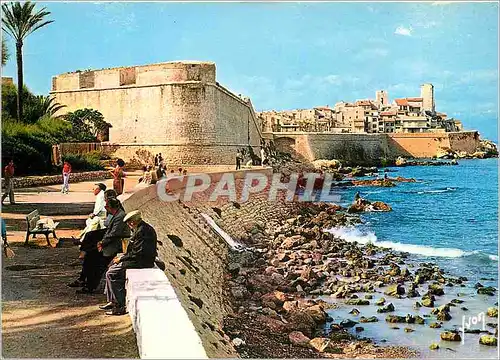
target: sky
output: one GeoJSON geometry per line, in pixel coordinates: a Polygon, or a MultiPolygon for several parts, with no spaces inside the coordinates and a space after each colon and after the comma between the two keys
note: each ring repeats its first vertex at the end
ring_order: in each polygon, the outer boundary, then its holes
{"type": "MultiPolygon", "coordinates": [[[[179,60],[213,61],[217,65],[217,81],[235,93],[250,97],[256,111],[308,108],[375,97],[375,90],[387,90],[390,98],[419,96],[421,83],[432,83],[435,87],[436,110],[462,120],[467,129],[479,130],[483,137],[498,140],[498,3],[455,3],[447,1],[421,3],[336,2],[326,3],[217,3],[133,2],[38,2],[37,7],[46,7],[55,22],[29,35],[24,46],[24,83],[36,94],[49,94],[52,76],[69,71],[136,65],[179,60]]],[[[16,76],[15,55],[3,69],[3,76],[16,76]]],[[[15,54],[12,41],[7,37],[10,53],[15,54]]]]}

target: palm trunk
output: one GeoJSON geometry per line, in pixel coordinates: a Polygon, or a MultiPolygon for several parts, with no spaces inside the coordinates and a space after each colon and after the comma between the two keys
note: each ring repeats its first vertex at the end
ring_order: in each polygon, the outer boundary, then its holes
{"type": "Polygon", "coordinates": [[[23,102],[23,67],[22,50],[23,42],[17,42],[16,45],[17,72],[17,80],[18,84],[17,89],[17,113],[18,121],[22,121],[23,117],[23,112],[22,114],[23,106],[22,108],[23,102]]]}

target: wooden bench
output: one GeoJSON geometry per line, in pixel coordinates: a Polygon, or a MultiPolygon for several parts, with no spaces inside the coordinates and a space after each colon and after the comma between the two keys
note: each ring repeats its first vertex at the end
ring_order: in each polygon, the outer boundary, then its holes
{"type": "Polygon", "coordinates": [[[26,216],[27,226],[27,232],[26,236],[25,245],[27,245],[29,240],[29,236],[32,234],[35,239],[37,234],[44,234],[46,238],[48,246],[52,248],[52,246],[49,240],[49,234],[52,234],[57,241],[57,237],[55,231],[55,230],[59,223],[58,222],[54,223],[54,226],[50,228],[45,227],[41,228],[37,227],[37,223],[40,219],[40,216],[38,210],[34,210],[26,216]]]}

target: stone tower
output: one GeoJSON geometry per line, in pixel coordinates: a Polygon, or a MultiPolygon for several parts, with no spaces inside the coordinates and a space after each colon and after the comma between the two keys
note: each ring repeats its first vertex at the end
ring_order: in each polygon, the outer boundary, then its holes
{"type": "Polygon", "coordinates": [[[389,104],[388,94],[387,91],[383,90],[379,90],[377,91],[376,92],[376,103],[379,107],[384,106],[389,104]]]}
{"type": "Polygon", "coordinates": [[[428,83],[426,84],[422,84],[421,87],[421,96],[423,100],[423,110],[426,111],[430,111],[435,114],[434,88],[433,84],[428,83]]]}

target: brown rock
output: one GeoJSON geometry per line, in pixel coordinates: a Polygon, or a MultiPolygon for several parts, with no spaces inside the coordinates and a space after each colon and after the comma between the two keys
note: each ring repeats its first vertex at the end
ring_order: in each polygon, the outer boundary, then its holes
{"type": "Polygon", "coordinates": [[[288,325],[279,320],[263,315],[259,315],[256,320],[260,323],[266,328],[273,332],[278,333],[280,333],[287,332],[288,328],[288,325]]]}
{"type": "Polygon", "coordinates": [[[313,338],[309,343],[310,346],[315,349],[319,352],[324,353],[322,352],[341,353],[342,351],[343,350],[335,347],[334,347],[330,339],[326,338],[313,338]]]}
{"type": "Polygon", "coordinates": [[[295,332],[291,332],[288,336],[290,342],[294,345],[305,347],[310,347],[309,343],[311,340],[301,332],[299,331],[293,331],[295,332]]]}
{"type": "Polygon", "coordinates": [[[310,337],[312,334],[313,329],[315,329],[317,325],[315,321],[312,316],[304,311],[294,311],[289,314],[288,319],[290,327],[295,330],[300,331],[306,335],[310,337]]]}

